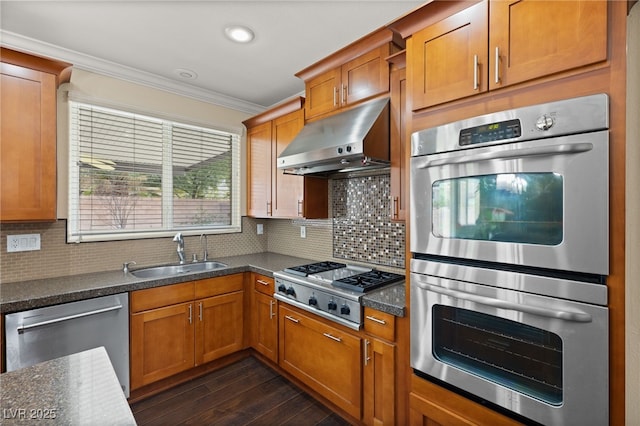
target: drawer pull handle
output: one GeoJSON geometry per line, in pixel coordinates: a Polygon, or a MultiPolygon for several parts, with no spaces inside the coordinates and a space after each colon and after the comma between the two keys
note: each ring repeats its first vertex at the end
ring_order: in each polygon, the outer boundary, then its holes
{"type": "Polygon", "coordinates": [[[337,342],[342,342],[342,339],[339,338],[332,335],[328,333],[323,333],[324,336],[337,342]]]}
{"type": "Polygon", "coordinates": [[[269,286],[269,282],[267,282],[263,280],[258,279],[257,281],[256,279],[256,282],[265,286],[269,286]]]}
{"type": "Polygon", "coordinates": [[[299,320],[294,318],[287,315],[285,315],[285,318],[295,323],[299,323],[299,320]]]}
{"type": "Polygon", "coordinates": [[[371,321],[375,322],[382,325],[386,325],[386,321],[382,320],[372,316],[366,316],[366,320],[367,319],[371,321]]]}

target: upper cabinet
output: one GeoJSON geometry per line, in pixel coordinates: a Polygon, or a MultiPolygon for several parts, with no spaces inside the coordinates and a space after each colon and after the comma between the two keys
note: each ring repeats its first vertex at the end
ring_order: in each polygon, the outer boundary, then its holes
{"type": "Polygon", "coordinates": [[[533,0],[509,1],[493,1],[485,0],[434,23],[414,33],[406,45],[413,75],[410,79],[412,98],[412,109],[417,110],[461,98],[593,64],[607,59],[607,1],[600,0],[540,2],[533,0]]]}
{"type": "Polygon", "coordinates": [[[317,63],[297,73],[296,76],[304,80],[306,96],[305,109],[306,120],[311,119],[389,91],[389,65],[385,59],[399,49],[397,37],[389,30],[385,29],[374,33],[350,45],[317,63]]]}
{"type": "Polygon", "coordinates": [[[1,118],[0,157],[0,221],[5,222],[32,221],[56,221],[56,91],[59,84],[69,81],[71,64],[41,58],[2,48],[0,68],[1,74],[0,90],[1,118]]]}
{"type": "Polygon", "coordinates": [[[247,212],[249,216],[264,218],[328,218],[328,183],[326,179],[284,174],[282,170],[277,169],[277,157],[299,132],[304,125],[303,99],[298,97],[275,108],[243,122],[247,128],[247,167],[248,171],[247,202],[247,212]]]}

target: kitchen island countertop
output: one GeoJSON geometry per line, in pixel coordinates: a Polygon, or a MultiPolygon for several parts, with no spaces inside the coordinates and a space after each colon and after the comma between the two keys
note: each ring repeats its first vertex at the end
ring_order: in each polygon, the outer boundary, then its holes
{"type": "MultiPolygon", "coordinates": [[[[187,281],[203,279],[243,272],[254,272],[273,277],[273,272],[289,267],[312,262],[315,260],[267,252],[252,254],[218,258],[214,259],[229,265],[225,268],[185,275],[177,275],[158,278],[138,278],[129,273],[125,274],[121,270],[92,273],[0,284],[0,313],[5,314],[97,297],[178,283],[187,281]]],[[[363,304],[394,315],[403,316],[405,311],[405,295],[404,285],[398,284],[379,290],[374,290],[363,297],[363,304]]]]}
{"type": "Polygon", "coordinates": [[[2,402],[2,413],[0,424],[34,423],[76,425],[135,425],[136,422],[104,348],[100,347],[52,360],[0,375],[0,398],[2,402]]]}

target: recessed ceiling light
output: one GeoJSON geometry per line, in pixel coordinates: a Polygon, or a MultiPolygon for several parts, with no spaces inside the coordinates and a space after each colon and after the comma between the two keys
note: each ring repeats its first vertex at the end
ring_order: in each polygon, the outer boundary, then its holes
{"type": "Polygon", "coordinates": [[[229,26],[224,29],[225,35],[231,40],[240,43],[247,43],[253,40],[255,36],[252,30],[243,26],[235,25],[233,26],[229,26]]]}
{"type": "Polygon", "coordinates": [[[180,77],[184,79],[188,79],[193,80],[197,78],[197,73],[191,70],[180,68],[177,69],[173,72],[180,77]]]}

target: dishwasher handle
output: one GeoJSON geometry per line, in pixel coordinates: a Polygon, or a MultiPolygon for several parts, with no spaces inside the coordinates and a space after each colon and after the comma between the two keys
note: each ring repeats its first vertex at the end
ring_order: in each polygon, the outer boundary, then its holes
{"type": "Polygon", "coordinates": [[[120,305],[115,305],[117,306],[112,306],[71,315],[55,318],[48,320],[28,325],[22,325],[17,327],[17,331],[20,335],[26,331],[44,326],[62,322],[70,320],[89,316],[104,313],[121,309],[124,306],[120,305]]]}

